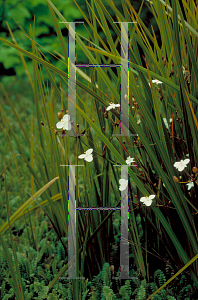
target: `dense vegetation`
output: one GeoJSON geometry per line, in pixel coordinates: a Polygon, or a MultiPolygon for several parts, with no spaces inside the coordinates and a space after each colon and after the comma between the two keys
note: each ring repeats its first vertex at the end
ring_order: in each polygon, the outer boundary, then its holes
{"type": "Polygon", "coordinates": [[[54,4],[49,0],[25,1],[3,0],[0,9],[1,28],[0,35],[0,61],[1,65],[0,92],[1,141],[0,150],[0,240],[0,268],[1,299],[168,299],[198,299],[198,283],[197,263],[198,253],[197,228],[198,222],[198,180],[198,141],[197,137],[198,123],[198,108],[197,35],[196,6],[194,0],[172,1],[157,0],[142,2],[125,0],[67,1],[57,0],[54,4]],[[77,115],[78,125],[72,129],[84,135],[80,137],[66,136],[69,122],[64,121],[68,114],[68,25],[59,22],[74,21],[85,20],[85,25],[79,24],[76,29],[76,50],[78,63],[120,64],[121,26],[113,21],[138,23],[129,25],[129,72],[128,93],[124,97],[129,105],[129,132],[138,136],[112,136],[119,133],[120,109],[120,89],[121,75],[118,68],[78,68],[76,73],[77,115]],[[68,257],[69,175],[68,168],[60,165],[84,165],[76,169],[76,207],[120,207],[120,191],[127,190],[129,199],[128,224],[129,274],[134,280],[121,280],[111,278],[120,274],[120,211],[76,211],[76,242],[78,253],[76,257],[77,277],[85,276],[85,280],[68,279],[68,257]],[[121,181],[120,168],[113,165],[128,165],[129,182],[121,181]],[[87,150],[92,150],[88,160],[85,159],[87,150]],[[66,124],[66,129],[60,124],[66,124]]]}

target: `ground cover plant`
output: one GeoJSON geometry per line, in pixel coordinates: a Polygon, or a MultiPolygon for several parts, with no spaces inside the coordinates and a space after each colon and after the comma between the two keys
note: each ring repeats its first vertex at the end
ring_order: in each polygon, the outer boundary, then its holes
{"type": "Polygon", "coordinates": [[[48,54],[55,55],[60,64],[56,68],[44,54],[42,46],[35,40],[35,22],[28,32],[23,32],[31,46],[31,51],[20,47],[8,23],[7,27],[13,42],[1,37],[0,42],[17,51],[26,72],[35,106],[33,112],[22,115],[13,99],[9,98],[9,91],[0,83],[2,99],[0,107],[2,137],[6,143],[1,158],[1,199],[2,207],[0,232],[1,246],[1,299],[69,299],[197,299],[198,277],[197,265],[198,251],[197,231],[198,205],[197,200],[198,150],[198,109],[197,35],[196,4],[194,0],[172,1],[155,0],[146,2],[157,24],[160,37],[157,39],[151,22],[149,30],[140,17],[144,1],[137,13],[129,0],[122,1],[122,11],[110,0],[86,1],[89,18],[85,15],[78,2],[73,0],[86,23],[89,39],[76,31],[76,40],[90,64],[120,64],[121,30],[119,22],[136,22],[129,24],[129,74],[128,91],[124,97],[128,103],[130,136],[113,136],[120,133],[120,117],[122,113],[120,102],[120,89],[121,75],[119,69],[101,67],[76,69],[76,93],[77,127],[73,126],[68,109],[68,45],[60,30],[61,21],[68,30],[67,16],[60,13],[54,1],[46,0],[61,51],[48,54]],[[120,191],[127,191],[129,200],[128,225],[129,263],[129,275],[137,278],[132,280],[120,280],[111,278],[119,275],[120,237],[120,211],[97,210],[76,211],[76,276],[86,280],[65,279],[68,274],[68,223],[69,207],[68,196],[69,169],[61,165],[84,165],[76,168],[76,207],[121,207],[120,191]],[[113,165],[128,165],[129,180],[122,179],[120,168],[113,165]],[[28,69],[26,58],[32,59],[32,74],[28,69]],[[79,137],[65,135],[70,131],[83,134],[79,137]],[[98,33],[98,26],[103,33],[103,40],[98,33]],[[115,19],[109,13],[109,8],[115,13],[115,19]],[[5,150],[10,154],[4,162],[5,150]],[[117,34],[113,40],[111,30],[117,34]],[[18,180],[13,180],[12,171],[18,180]],[[15,192],[13,199],[10,191],[15,192]]]}

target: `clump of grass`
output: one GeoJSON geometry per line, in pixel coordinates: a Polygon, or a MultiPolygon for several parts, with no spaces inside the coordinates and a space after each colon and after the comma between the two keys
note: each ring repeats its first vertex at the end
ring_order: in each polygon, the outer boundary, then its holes
{"type": "MultiPolygon", "coordinates": [[[[192,0],[184,1],[184,15],[178,1],[172,1],[172,7],[161,0],[147,1],[160,30],[161,44],[156,40],[155,31],[151,34],[140,18],[142,6],[137,14],[128,0],[123,3],[124,16],[110,0],[105,1],[115,13],[119,22],[137,22],[129,25],[129,132],[139,134],[135,137],[113,137],[112,134],[119,134],[119,112],[117,108],[106,112],[110,102],[119,104],[120,94],[120,73],[108,68],[89,68],[85,71],[77,72],[77,100],[76,107],[79,126],[74,129],[85,134],[80,138],[64,136],[63,132],[57,135],[56,125],[58,121],[56,115],[62,108],[64,115],[68,107],[65,97],[68,93],[63,85],[68,83],[68,73],[55,67],[45,59],[34,39],[34,26],[29,37],[32,43],[32,53],[20,48],[15,41],[13,44],[2,38],[0,40],[13,47],[33,60],[33,71],[32,86],[36,108],[36,123],[30,123],[29,128],[35,138],[29,138],[27,130],[19,120],[20,127],[30,146],[30,162],[27,160],[7,117],[1,106],[0,109],[4,123],[16,141],[19,151],[28,167],[32,178],[31,190],[33,195],[35,189],[39,190],[54,178],[59,177],[42,195],[42,205],[47,205],[47,211],[60,237],[68,235],[68,169],[59,165],[79,164],[78,156],[89,149],[93,149],[93,161],[84,163],[84,167],[76,169],[76,188],[77,194],[76,207],[111,207],[120,205],[119,183],[120,171],[114,164],[125,165],[128,156],[135,158],[135,167],[129,167],[129,241],[133,242],[132,252],[134,256],[136,267],[144,278],[149,278],[155,267],[147,253],[152,249],[161,257],[168,260],[182,272],[189,266],[189,273],[198,288],[197,265],[197,174],[198,148],[197,131],[198,127],[197,116],[197,73],[197,39],[195,5],[192,0]],[[141,225],[143,229],[143,247],[141,247],[137,221],[138,213],[141,217],[141,225]],[[48,74],[51,85],[49,94],[42,76],[44,71],[48,74]],[[57,75],[62,83],[58,86],[55,81],[57,75]],[[154,195],[148,205],[147,197],[154,195]],[[138,55],[140,47],[143,52],[143,56],[138,55]],[[186,160],[182,168],[175,168],[182,165],[182,160],[186,160]],[[55,103],[59,103],[59,111],[55,107],[55,103]]],[[[77,261],[77,276],[81,278],[84,273],[91,278],[100,271],[105,262],[109,262],[109,252],[112,233],[113,211],[89,211],[79,212],[76,223],[78,252],[77,261]]],[[[76,41],[81,47],[91,64],[100,63],[120,63],[120,54],[117,47],[121,40],[120,25],[113,22],[105,4],[100,0],[88,5],[90,11],[91,21],[84,17],[92,30],[88,47],[80,34],[76,34],[76,41]],[[117,35],[116,44],[112,40],[108,22],[110,22],[117,35]],[[105,35],[108,43],[101,39],[97,31],[97,21],[105,35]]],[[[61,34],[57,18],[63,22],[67,21],[60,13],[51,1],[47,0],[59,41],[62,46],[62,58],[63,68],[67,67],[67,50],[61,34]]],[[[65,265],[48,286],[51,289],[69,265],[65,265]]],[[[78,300],[81,293],[77,287],[73,281],[73,293],[78,300]]],[[[21,217],[22,206],[18,211],[15,219],[21,217]]],[[[9,225],[0,228],[2,233],[9,225]]],[[[33,200],[22,209],[27,209],[33,200]]],[[[31,211],[36,210],[38,206],[34,206],[31,211]]]]}

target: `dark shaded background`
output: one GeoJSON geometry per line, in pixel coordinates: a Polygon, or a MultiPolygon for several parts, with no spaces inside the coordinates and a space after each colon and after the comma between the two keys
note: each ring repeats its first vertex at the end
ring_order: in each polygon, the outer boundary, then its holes
{"type": "MultiPolygon", "coordinates": [[[[56,67],[63,68],[63,64],[48,54],[46,50],[53,52],[56,51],[62,55],[62,51],[57,38],[56,33],[53,27],[53,21],[46,0],[31,0],[27,1],[23,0],[0,0],[0,36],[12,42],[6,22],[7,21],[20,47],[26,49],[27,51],[31,51],[31,43],[28,38],[27,39],[20,28],[20,25],[29,36],[30,34],[30,26],[33,27],[34,15],[35,17],[35,41],[47,49],[41,49],[46,56],[56,67]]],[[[3,76],[10,76],[17,75],[18,78],[26,74],[17,51],[0,41],[0,82],[3,76]]],[[[68,21],[84,21],[84,19],[73,0],[55,0],[57,1],[52,1],[67,20],[68,21]]],[[[141,17],[151,32],[150,22],[158,35],[157,26],[147,5],[148,4],[144,2],[141,17]]],[[[88,63],[88,61],[81,49],[77,46],[76,52],[77,54],[77,63],[88,63]]],[[[90,36],[83,24],[76,25],[76,31],[88,39],[90,36]]],[[[86,1],[82,0],[77,0],[78,4],[89,19],[88,9],[86,5],[86,1]]],[[[133,0],[131,2],[137,13],[141,5],[141,1],[133,0]]],[[[63,36],[68,40],[68,31],[63,23],[60,26],[63,36]]],[[[32,72],[32,60],[25,56],[29,71],[32,72]]],[[[121,0],[114,0],[116,7],[122,12],[121,0]]],[[[115,21],[118,21],[113,11],[106,5],[110,14],[115,21]]],[[[103,39],[104,34],[98,26],[98,31],[103,39]]],[[[112,36],[115,41],[116,36],[112,29],[112,36]]],[[[86,23],[84,24],[88,27],[86,23]]]]}

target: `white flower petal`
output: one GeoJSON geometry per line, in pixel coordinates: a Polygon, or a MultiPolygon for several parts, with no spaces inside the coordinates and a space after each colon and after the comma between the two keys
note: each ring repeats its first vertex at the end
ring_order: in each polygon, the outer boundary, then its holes
{"type": "Polygon", "coordinates": [[[152,200],[148,200],[143,203],[147,206],[150,206],[152,204],[152,200]]]}
{"type": "Polygon", "coordinates": [[[59,130],[60,129],[63,127],[63,121],[62,123],[61,121],[57,123],[56,126],[59,130]]]}
{"type": "Polygon", "coordinates": [[[183,171],[185,167],[183,166],[179,166],[178,169],[179,171],[183,171]]]}
{"type": "Polygon", "coordinates": [[[121,185],[119,188],[120,191],[122,191],[126,189],[127,187],[128,186],[121,185]]]}
{"type": "Polygon", "coordinates": [[[141,197],[140,200],[140,202],[145,202],[147,198],[145,197],[141,197]]]}
{"type": "Polygon", "coordinates": [[[149,200],[151,200],[155,198],[155,195],[150,195],[149,198],[149,200]]]}
{"type": "Polygon", "coordinates": [[[63,128],[63,130],[71,130],[71,123],[67,122],[69,123],[64,123],[63,128]]]}
{"type": "Polygon", "coordinates": [[[119,182],[121,185],[128,183],[126,182],[128,181],[124,179],[120,179],[119,182]]]}
{"type": "Polygon", "coordinates": [[[166,128],[168,128],[168,123],[166,118],[163,118],[166,128]]]}
{"type": "Polygon", "coordinates": [[[188,164],[190,161],[190,159],[186,159],[182,162],[185,164],[188,164]]]}
{"type": "Polygon", "coordinates": [[[180,162],[175,162],[174,167],[178,168],[180,166],[180,162]]]}
{"type": "Polygon", "coordinates": [[[188,184],[187,182],[188,190],[190,190],[193,186],[194,188],[194,186],[193,182],[189,182],[188,184]]]}
{"type": "Polygon", "coordinates": [[[91,162],[93,159],[93,155],[92,154],[90,155],[85,157],[85,159],[87,162],[91,162]]]}
{"type": "Polygon", "coordinates": [[[67,114],[63,116],[63,120],[66,121],[64,120],[69,121],[70,119],[70,115],[67,114]]]}
{"type": "Polygon", "coordinates": [[[90,150],[89,148],[86,152],[87,155],[90,155],[93,151],[92,147],[90,150]]]}
{"type": "Polygon", "coordinates": [[[84,154],[82,154],[77,157],[81,159],[82,159],[86,157],[86,155],[84,154]]]}

